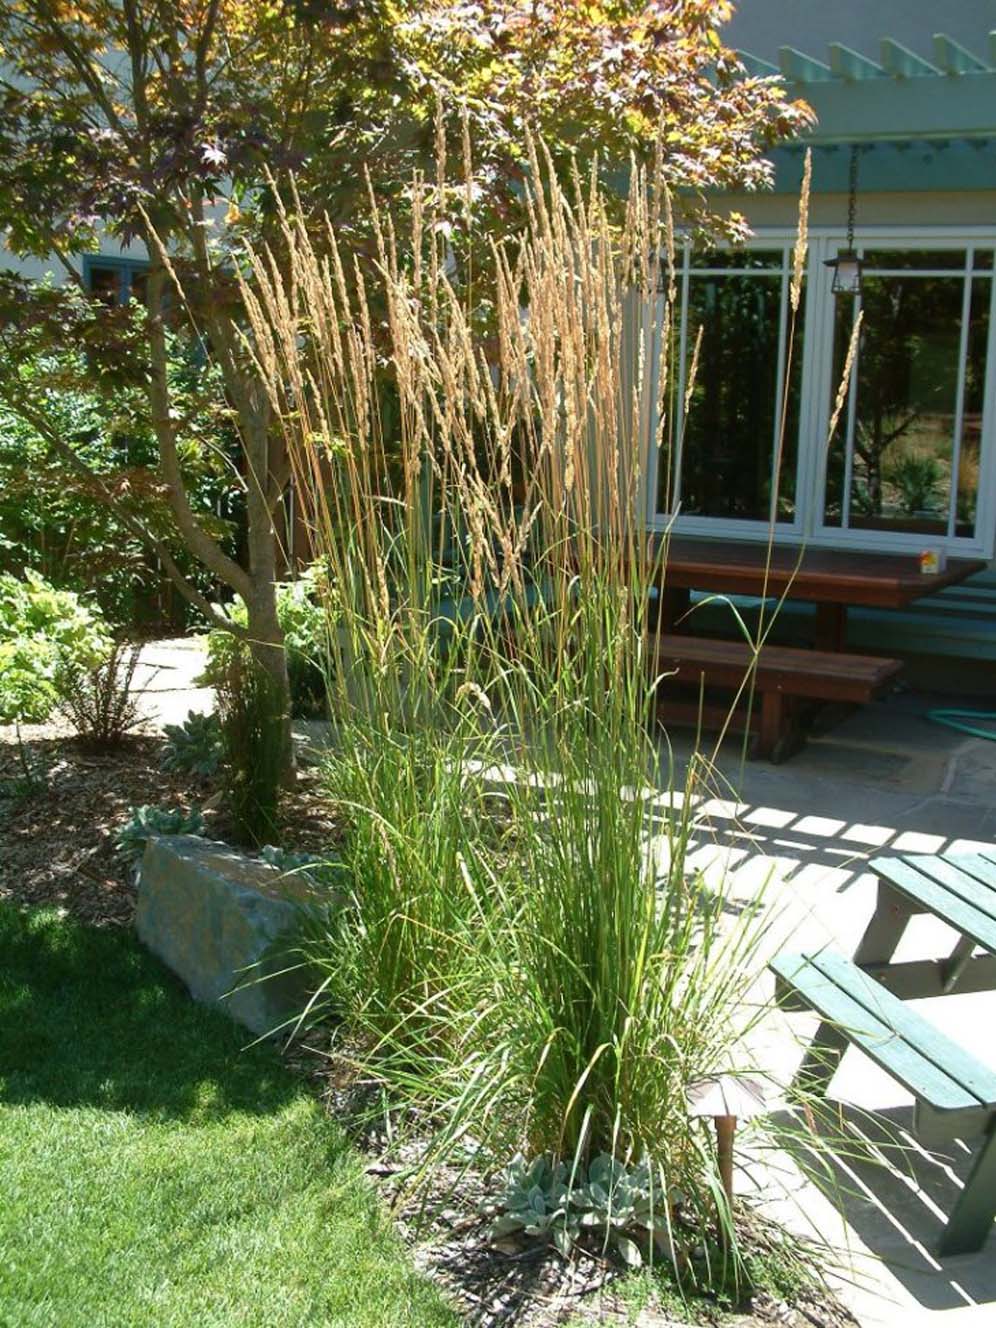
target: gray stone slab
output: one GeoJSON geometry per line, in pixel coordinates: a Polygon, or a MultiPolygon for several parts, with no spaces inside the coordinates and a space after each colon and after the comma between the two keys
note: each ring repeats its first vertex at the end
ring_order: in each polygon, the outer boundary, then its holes
{"type": "Polygon", "coordinates": [[[297,965],[294,949],[304,917],[332,903],[299,874],[287,874],[260,860],[247,858],[226,845],[193,836],[163,836],[150,840],[143,859],[139,884],[136,923],[139,938],[182,979],[196,1000],[218,1006],[257,1035],[273,1034],[304,1009],[309,995],[307,976],[297,965]]]}

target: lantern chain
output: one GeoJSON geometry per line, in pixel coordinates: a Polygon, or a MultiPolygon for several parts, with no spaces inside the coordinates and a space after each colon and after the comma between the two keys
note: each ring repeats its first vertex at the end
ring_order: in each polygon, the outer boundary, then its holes
{"type": "Polygon", "coordinates": [[[849,172],[849,185],[847,231],[847,250],[854,251],[854,237],[856,210],[856,200],[858,180],[858,148],[857,144],[852,144],[850,153],[849,172]]]}

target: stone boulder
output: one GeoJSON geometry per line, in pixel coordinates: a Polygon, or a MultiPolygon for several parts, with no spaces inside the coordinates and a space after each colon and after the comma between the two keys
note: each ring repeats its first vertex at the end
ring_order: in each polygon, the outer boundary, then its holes
{"type": "Polygon", "coordinates": [[[146,847],[139,880],[136,925],[140,940],[185,982],[195,1000],[216,1005],[259,1036],[276,1032],[305,1007],[310,992],[304,970],[285,971],[298,963],[293,951],[304,919],[330,907],[329,893],[320,891],[300,873],[288,874],[263,861],[244,856],[225,844],[190,835],[153,837],[146,847]]]}

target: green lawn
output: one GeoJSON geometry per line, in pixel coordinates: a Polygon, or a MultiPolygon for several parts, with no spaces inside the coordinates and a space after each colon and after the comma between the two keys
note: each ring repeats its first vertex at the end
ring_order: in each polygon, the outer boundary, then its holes
{"type": "Polygon", "coordinates": [[[329,1325],[443,1327],[458,1323],[429,1284],[414,1274],[342,1133],[267,1047],[243,1050],[249,1036],[222,1016],[194,1005],[175,981],[124,932],[85,928],[49,913],[25,913],[0,905],[0,1326],[6,1328],[324,1328],[329,1325]]]}

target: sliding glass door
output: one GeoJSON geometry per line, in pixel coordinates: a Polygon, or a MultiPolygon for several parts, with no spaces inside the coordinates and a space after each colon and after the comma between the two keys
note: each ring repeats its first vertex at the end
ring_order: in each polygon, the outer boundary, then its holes
{"type": "Polygon", "coordinates": [[[772,519],[789,529],[796,524],[797,450],[801,385],[802,331],[798,330],[790,361],[789,308],[790,249],[783,247],[686,255],[681,276],[681,308],[678,399],[688,405],[676,427],[669,466],[661,465],[657,479],[658,512],[679,512],[686,524],[722,520],[747,529],[764,526],[772,519]],[[789,381],[788,408],[784,431],[780,407],[787,377],[789,381]]]}

